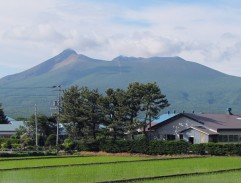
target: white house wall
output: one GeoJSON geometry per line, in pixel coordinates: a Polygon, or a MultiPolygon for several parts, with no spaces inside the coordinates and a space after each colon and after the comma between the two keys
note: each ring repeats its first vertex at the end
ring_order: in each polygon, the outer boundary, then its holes
{"type": "Polygon", "coordinates": [[[193,137],[194,138],[194,142],[192,143],[196,144],[203,143],[208,143],[209,139],[209,136],[206,134],[193,129],[188,129],[190,130],[187,130],[182,133],[183,135],[183,140],[187,141],[187,142],[189,141],[189,137],[193,137]]]}
{"type": "Polygon", "coordinates": [[[169,134],[174,135],[176,139],[179,139],[179,132],[189,128],[192,126],[202,126],[202,124],[190,119],[185,117],[182,117],[178,119],[168,123],[167,124],[162,126],[155,130],[155,134],[154,135],[156,139],[164,139],[165,135],[169,134]]]}

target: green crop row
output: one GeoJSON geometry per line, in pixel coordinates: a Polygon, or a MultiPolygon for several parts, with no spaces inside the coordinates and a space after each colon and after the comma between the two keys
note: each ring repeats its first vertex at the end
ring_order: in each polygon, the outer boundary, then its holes
{"type": "Polygon", "coordinates": [[[57,158],[35,159],[17,160],[5,161],[1,161],[0,166],[0,170],[3,169],[19,168],[34,167],[54,166],[67,165],[83,164],[92,163],[100,163],[107,162],[126,161],[132,161],[146,159],[148,158],[138,157],[129,157],[109,156],[91,156],[89,157],[75,157],[57,158]]]}
{"type": "Polygon", "coordinates": [[[131,181],[130,183],[170,183],[210,183],[240,183],[241,176],[241,172],[239,171],[235,171],[233,172],[221,173],[217,173],[205,175],[184,176],[182,177],[168,178],[151,180],[141,181],[131,181]]]}
{"type": "Polygon", "coordinates": [[[5,171],[0,173],[0,177],[1,183],[11,182],[12,183],[21,183],[36,182],[34,183],[53,182],[63,183],[68,182],[74,183],[81,182],[87,182],[108,181],[112,180],[134,178],[177,174],[197,172],[204,172],[228,169],[241,168],[241,158],[235,157],[212,157],[208,158],[203,158],[181,159],[158,161],[132,162],[116,164],[94,165],[89,166],[69,167],[39,169],[11,171],[5,171]]]}

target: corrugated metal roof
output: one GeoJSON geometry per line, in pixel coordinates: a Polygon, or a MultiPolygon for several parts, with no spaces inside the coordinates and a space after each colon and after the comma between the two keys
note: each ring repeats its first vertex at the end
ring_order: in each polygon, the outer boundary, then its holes
{"type": "Polygon", "coordinates": [[[154,120],[153,122],[158,123],[160,123],[169,119],[177,115],[177,113],[168,113],[170,114],[166,113],[168,114],[164,114],[159,117],[159,118],[154,120]]]}

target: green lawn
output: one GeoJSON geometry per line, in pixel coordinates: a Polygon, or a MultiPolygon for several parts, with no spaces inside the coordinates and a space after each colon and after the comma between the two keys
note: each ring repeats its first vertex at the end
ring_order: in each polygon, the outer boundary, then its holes
{"type": "MultiPolygon", "coordinates": [[[[241,168],[241,158],[237,157],[211,157],[209,158],[198,158],[186,159],[164,160],[151,161],[139,162],[131,162],[113,164],[81,166],[56,168],[34,169],[27,170],[7,171],[0,172],[0,183],[29,183],[27,182],[44,183],[48,182],[55,183],[67,183],[65,182],[71,183],[88,182],[105,181],[118,179],[122,179],[142,177],[156,176],[176,174],[182,173],[201,172],[211,171],[224,169],[241,168]]],[[[114,160],[119,159],[128,158],[128,157],[103,157],[89,157],[87,158],[94,158],[89,160],[89,162],[99,162],[108,161],[107,159],[109,158],[114,160]]],[[[73,161],[76,158],[60,158],[60,162],[62,159],[65,163],[77,163],[73,161]]],[[[26,166],[30,166],[28,164],[29,160],[25,160],[26,166]]],[[[82,158],[84,162],[86,157],[80,157],[79,160],[82,158]]],[[[51,163],[56,163],[54,162],[59,159],[54,159],[51,163]]],[[[136,157],[129,157],[131,159],[136,159],[136,157]]]]}

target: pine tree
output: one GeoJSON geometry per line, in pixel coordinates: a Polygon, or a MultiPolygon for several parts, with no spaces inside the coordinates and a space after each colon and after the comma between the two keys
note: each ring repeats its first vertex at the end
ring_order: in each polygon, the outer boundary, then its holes
{"type": "Polygon", "coordinates": [[[127,131],[127,117],[128,113],[127,98],[126,91],[119,89],[115,90],[111,88],[106,90],[106,95],[103,100],[104,109],[106,126],[108,126],[109,130],[109,133],[113,140],[115,140],[123,137],[125,132],[127,131]]]}
{"type": "Polygon", "coordinates": [[[130,133],[131,139],[134,139],[134,135],[137,133],[137,129],[140,127],[139,122],[138,115],[140,115],[141,104],[141,100],[143,96],[142,92],[141,91],[142,85],[138,82],[133,82],[135,83],[130,83],[127,90],[127,96],[128,114],[128,125],[127,127],[129,135],[130,133]]]}
{"type": "Polygon", "coordinates": [[[146,134],[146,129],[148,126],[151,127],[151,122],[159,116],[161,110],[170,105],[167,100],[165,95],[163,95],[159,86],[155,83],[149,83],[145,84],[142,84],[141,91],[142,95],[141,104],[141,110],[144,114],[143,129],[144,134],[146,134]]]}
{"type": "Polygon", "coordinates": [[[99,129],[99,125],[103,122],[104,115],[102,111],[102,105],[101,103],[102,95],[99,94],[98,90],[94,89],[95,90],[90,90],[86,87],[85,87],[81,89],[81,97],[83,97],[83,103],[80,107],[81,111],[83,111],[84,124],[85,133],[85,137],[88,138],[96,139],[97,138],[97,134],[99,129]]]}
{"type": "Polygon", "coordinates": [[[83,103],[83,98],[81,97],[80,88],[77,86],[73,86],[68,89],[64,91],[61,103],[61,113],[60,118],[61,121],[64,125],[70,138],[76,140],[76,139],[80,139],[83,135],[84,122],[83,117],[83,112],[80,108],[80,107],[83,103]]]}
{"type": "Polygon", "coordinates": [[[7,118],[4,113],[1,102],[0,104],[0,124],[8,124],[9,122],[7,118]]]}

